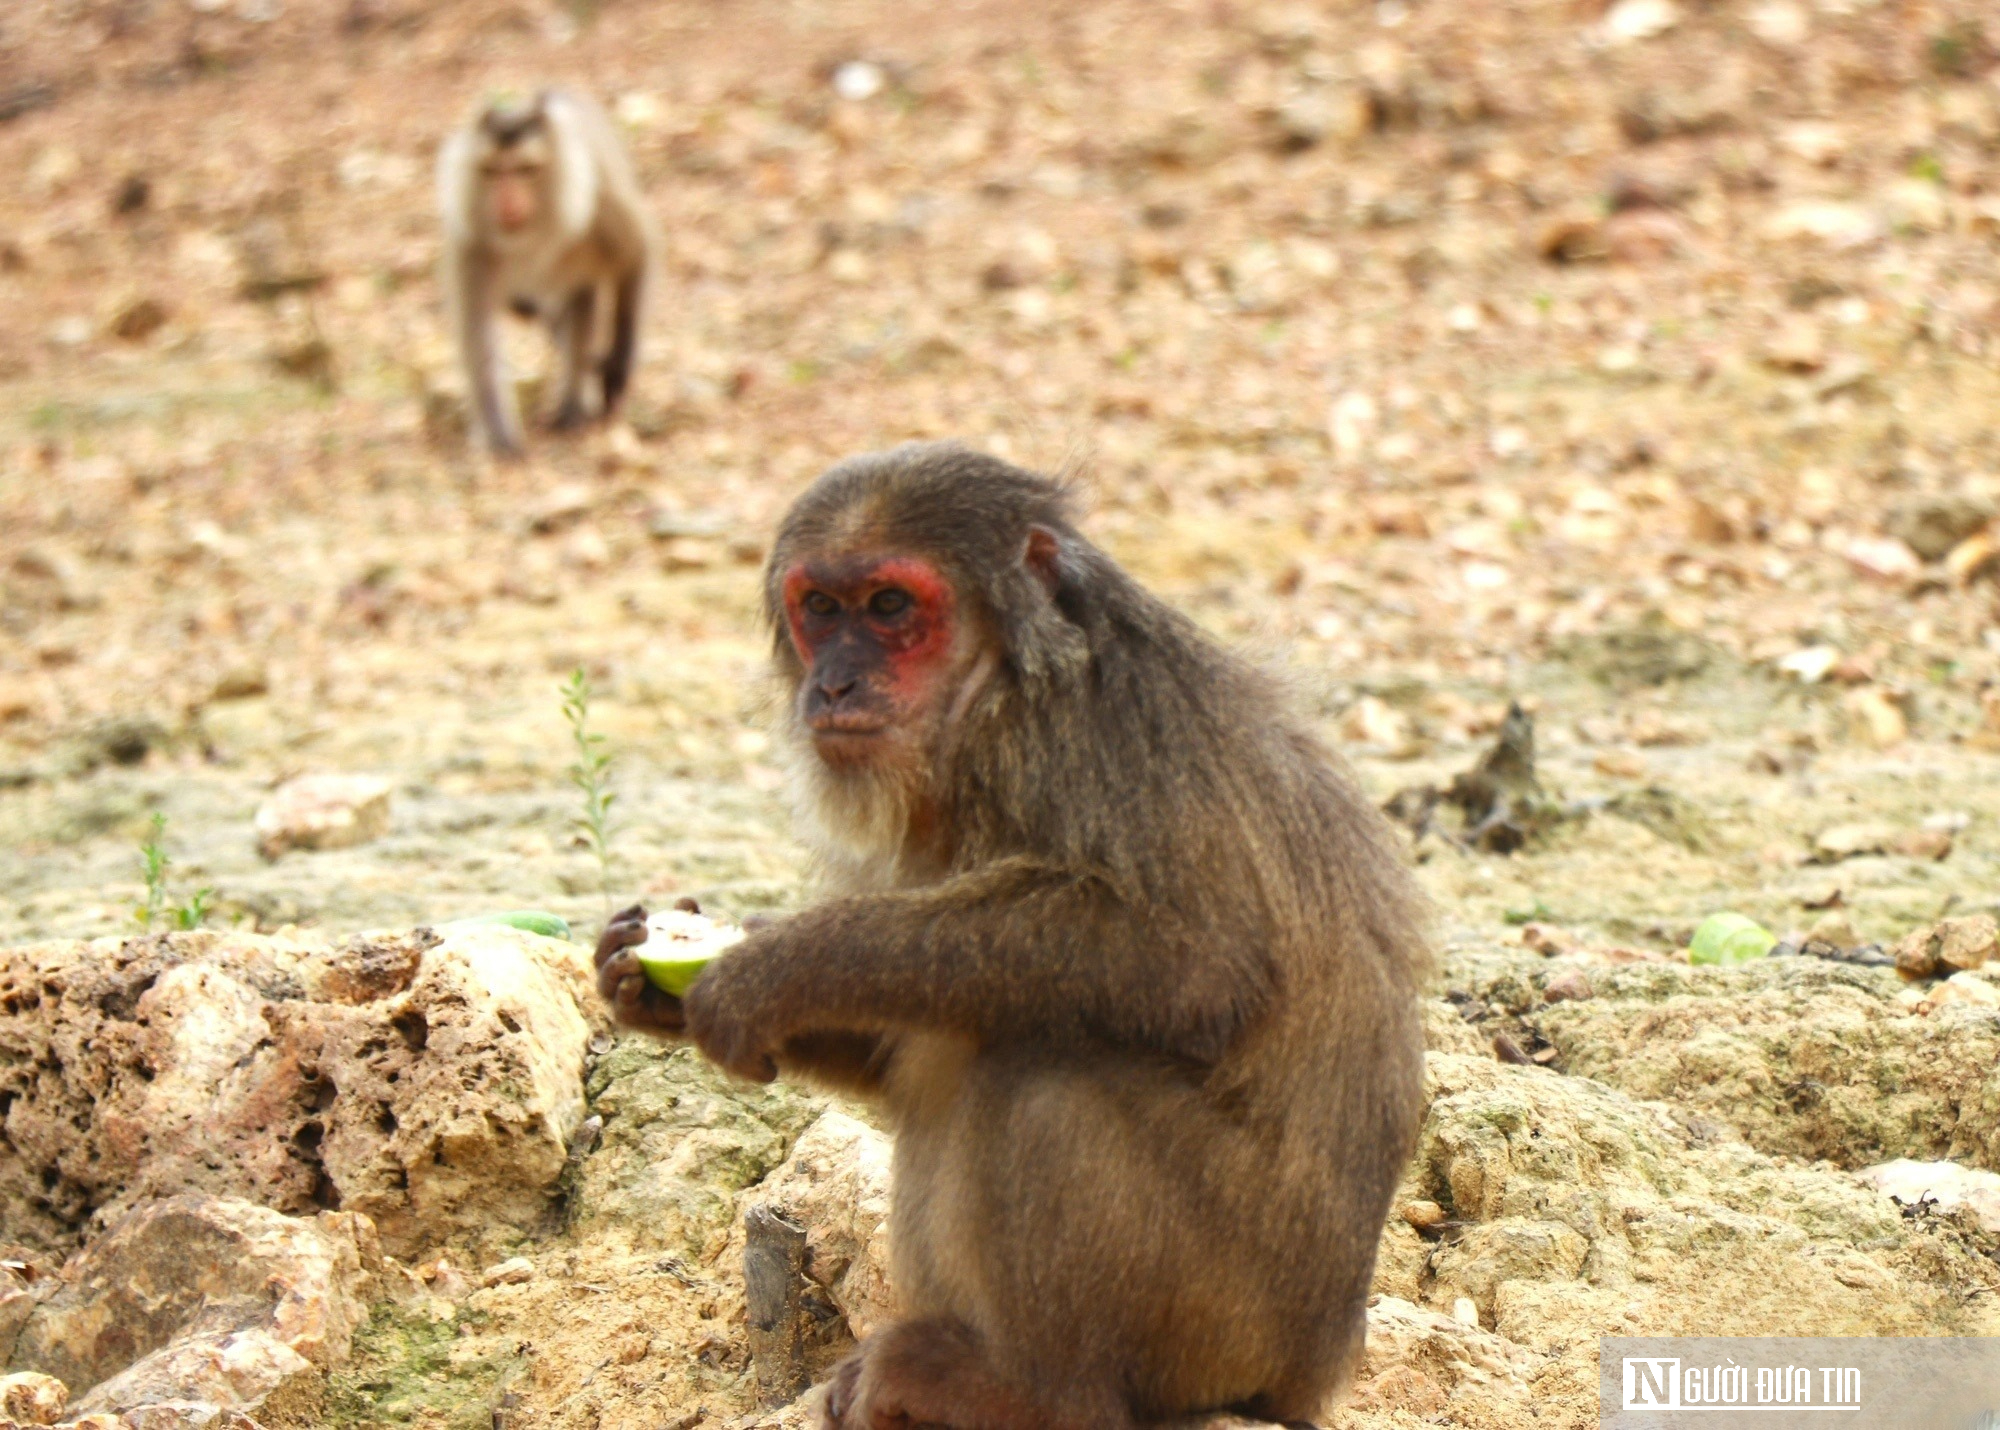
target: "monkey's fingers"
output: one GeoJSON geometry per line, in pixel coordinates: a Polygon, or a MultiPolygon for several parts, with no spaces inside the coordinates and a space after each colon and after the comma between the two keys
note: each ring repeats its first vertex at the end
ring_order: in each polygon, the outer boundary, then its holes
{"type": "Polygon", "coordinates": [[[642,974],[621,979],[610,996],[614,1018],[620,1024],[659,1034],[678,1034],[684,1030],[685,1020],[680,1000],[650,984],[642,974]]]}
{"type": "Polygon", "coordinates": [[[648,914],[644,906],[635,904],[613,915],[601,933],[594,955],[594,965],[601,969],[620,951],[646,941],[648,936],[647,920],[648,914]]]}
{"type": "Polygon", "coordinates": [[[679,1032],[685,1027],[685,1015],[681,1000],[650,984],[637,957],[629,950],[618,950],[598,969],[597,980],[599,992],[612,1006],[614,1018],[622,1024],[656,1031],[679,1032]]]}

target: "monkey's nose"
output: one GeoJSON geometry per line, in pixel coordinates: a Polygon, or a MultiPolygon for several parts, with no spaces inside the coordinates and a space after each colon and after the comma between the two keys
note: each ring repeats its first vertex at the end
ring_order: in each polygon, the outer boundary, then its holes
{"type": "Polygon", "coordinates": [[[824,679],[817,682],[817,688],[824,699],[829,702],[837,701],[852,691],[857,683],[857,677],[851,677],[824,679]]]}

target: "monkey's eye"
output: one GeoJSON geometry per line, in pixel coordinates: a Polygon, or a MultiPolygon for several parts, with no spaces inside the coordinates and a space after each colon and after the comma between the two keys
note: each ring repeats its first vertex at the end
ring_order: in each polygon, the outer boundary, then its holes
{"type": "Polygon", "coordinates": [[[901,614],[909,607],[911,598],[908,593],[898,588],[891,587],[879,591],[869,600],[869,611],[879,617],[891,617],[901,614]]]}
{"type": "Polygon", "coordinates": [[[823,592],[814,591],[806,594],[800,603],[807,613],[821,617],[828,617],[838,614],[839,604],[835,599],[823,592]]]}

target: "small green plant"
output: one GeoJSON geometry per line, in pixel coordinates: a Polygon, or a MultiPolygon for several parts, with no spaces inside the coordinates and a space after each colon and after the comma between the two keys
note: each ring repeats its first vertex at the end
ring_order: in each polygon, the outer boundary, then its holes
{"type": "Polygon", "coordinates": [[[166,896],[165,872],[170,861],[165,853],[163,841],[167,820],[163,813],[156,812],[151,816],[149,836],[139,849],[146,889],[144,901],[135,911],[135,919],[142,932],[149,932],[164,910],[166,896]]]}
{"type": "Polygon", "coordinates": [[[576,837],[596,855],[607,914],[611,903],[611,854],[608,842],[609,813],[615,797],[608,787],[611,758],[603,735],[591,732],[588,727],[592,691],[586,672],[580,666],[561,687],[563,714],[570,730],[577,760],[569,768],[569,778],[582,797],[582,810],[575,822],[576,837]]]}
{"type": "Polygon", "coordinates": [[[183,905],[173,908],[168,907],[166,872],[172,862],[165,851],[164,838],[168,817],[157,811],[151,817],[148,837],[139,850],[146,887],[145,900],[133,913],[142,932],[150,932],[156,922],[165,919],[168,927],[181,930],[199,929],[204,925],[212,906],[214,890],[206,885],[194,892],[183,905]]]}
{"type": "Polygon", "coordinates": [[[1969,78],[1989,59],[1990,51],[1983,31],[1977,22],[1958,22],[1932,35],[1930,43],[1930,62],[1935,73],[1954,78],[1969,78]]]}
{"type": "Polygon", "coordinates": [[[1557,917],[1538,895],[1533,900],[1532,905],[1526,909],[1512,908],[1503,910],[1503,921],[1510,926],[1519,926],[1538,921],[1554,921],[1557,917]]]}
{"type": "Polygon", "coordinates": [[[1941,161],[1936,155],[1927,153],[1918,156],[1910,165],[1909,173],[1912,177],[1935,184],[1944,184],[1946,175],[1941,161]]]}
{"type": "Polygon", "coordinates": [[[190,896],[185,904],[173,911],[174,927],[183,930],[193,930],[203,926],[210,910],[214,891],[208,887],[203,887],[190,896]]]}

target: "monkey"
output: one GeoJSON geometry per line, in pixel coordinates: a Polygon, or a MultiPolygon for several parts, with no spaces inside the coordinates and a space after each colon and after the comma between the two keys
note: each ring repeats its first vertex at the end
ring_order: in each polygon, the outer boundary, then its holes
{"type": "Polygon", "coordinates": [[[628,157],[609,119],[591,99],[573,90],[545,89],[526,101],[494,101],[446,140],[439,153],[437,180],[444,231],[442,282],[465,373],[476,435],[498,457],[518,460],[523,450],[520,425],[495,331],[495,313],[503,303],[517,316],[545,322],[560,359],[559,401],[551,425],[562,431],[590,420],[587,382],[595,374],[598,415],[610,416],[626,393],[636,360],[642,304],[660,242],[628,157]]]}
{"type": "Polygon", "coordinates": [[[1281,688],[1145,589],[1083,535],[1063,484],[957,445],[913,445],[846,460],[818,477],[781,521],[764,574],[764,607],[801,824],[833,884],[825,901],[752,929],[676,999],[644,981],[633,949],[646,939],[643,905],[614,916],[595,950],[599,988],[621,1024],[691,1041],[713,1063],[752,1082],[790,1073],[879,1101],[895,1131],[891,1257],[902,1318],[873,1333],[831,1376],[820,1411],[823,1430],[1118,1430],[1216,1410],[1308,1423],[1348,1381],[1361,1349],[1377,1242],[1421,1115],[1420,997],[1431,959],[1427,908],[1386,824],[1333,753],[1287,711],[1281,688]]]}

